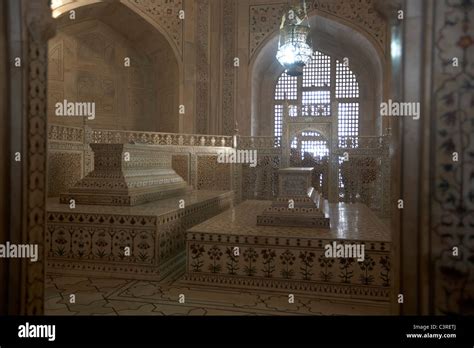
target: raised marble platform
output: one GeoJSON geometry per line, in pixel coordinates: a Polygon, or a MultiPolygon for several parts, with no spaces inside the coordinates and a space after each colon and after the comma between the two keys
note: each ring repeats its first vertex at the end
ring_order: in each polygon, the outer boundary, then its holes
{"type": "Polygon", "coordinates": [[[90,144],[94,154],[94,170],[78,182],[66,192],[60,195],[60,203],[69,204],[73,199],[75,204],[128,206],[133,206],[190,192],[192,188],[172,168],[172,153],[164,151],[157,146],[132,144],[90,144]]]}
{"type": "Polygon", "coordinates": [[[242,289],[249,288],[291,293],[301,292],[320,297],[334,297],[366,300],[389,301],[392,293],[391,244],[390,231],[369,208],[362,204],[323,204],[322,211],[331,217],[331,229],[298,227],[256,226],[257,215],[272,205],[271,201],[246,201],[241,204],[188,230],[186,240],[186,282],[242,289]],[[325,256],[325,246],[334,242],[345,245],[356,244],[365,245],[364,263],[346,258],[329,258],[325,256]]]}
{"type": "Polygon", "coordinates": [[[129,279],[159,280],[174,272],[183,268],[185,260],[185,234],[187,229],[212,217],[227,209],[232,205],[234,196],[232,191],[196,191],[182,195],[133,207],[113,206],[77,205],[75,209],[70,209],[69,205],[59,204],[57,198],[49,199],[47,203],[47,230],[46,237],[47,271],[58,274],[109,277],[129,279]],[[126,247],[130,252],[130,257],[125,254],[126,247]]]}

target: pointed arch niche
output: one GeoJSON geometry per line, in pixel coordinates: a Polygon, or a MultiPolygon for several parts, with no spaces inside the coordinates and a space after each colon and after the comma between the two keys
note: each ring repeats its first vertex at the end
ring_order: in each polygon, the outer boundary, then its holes
{"type": "Polygon", "coordinates": [[[101,129],[161,132],[180,132],[179,106],[181,102],[183,90],[183,72],[180,52],[168,33],[129,2],[123,1],[76,0],[63,2],[53,11],[56,17],[57,35],[49,41],[48,108],[48,123],[80,127],[84,125],[101,129]],[[96,102],[96,118],[92,120],[63,118],[54,116],[54,103],[64,100],[90,100],[96,102]],[[70,20],[70,10],[75,10],[75,20],[70,20]],[[129,66],[125,67],[125,59],[129,59],[129,66]]]}
{"type": "MultiPolygon", "coordinates": [[[[336,62],[348,61],[348,68],[355,76],[359,85],[359,115],[358,136],[373,136],[382,134],[382,122],[379,112],[379,106],[384,95],[384,79],[385,67],[384,56],[379,47],[374,45],[370,39],[363,33],[336,18],[330,18],[314,13],[310,16],[311,34],[314,50],[329,58],[336,66],[336,62]]],[[[259,48],[253,57],[250,67],[251,74],[250,79],[251,101],[250,105],[251,133],[255,136],[275,136],[275,105],[280,102],[275,100],[276,87],[284,70],[275,57],[277,51],[279,31],[275,31],[259,48]]],[[[333,138],[337,136],[337,127],[333,127],[333,138]]],[[[332,122],[337,123],[337,119],[332,122]]],[[[335,76],[331,77],[335,80],[335,76]]]]}

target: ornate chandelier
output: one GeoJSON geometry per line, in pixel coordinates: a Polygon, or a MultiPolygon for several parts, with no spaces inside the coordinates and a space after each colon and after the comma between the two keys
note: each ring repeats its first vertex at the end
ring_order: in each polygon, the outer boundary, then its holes
{"type": "Polygon", "coordinates": [[[287,12],[283,15],[280,30],[280,34],[278,51],[276,57],[282,66],[286,69],[286,73],[291,76],[299,76],[303,74],[303,69],[311,60],[313,53],[311,39],[309,38],[310,28],[307,13],[305,0],[301,0],[300,6],[291,6],[287,12]]]}

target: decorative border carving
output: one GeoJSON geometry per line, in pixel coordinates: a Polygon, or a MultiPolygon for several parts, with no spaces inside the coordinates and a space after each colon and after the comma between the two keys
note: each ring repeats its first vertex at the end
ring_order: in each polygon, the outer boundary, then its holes
{"type": "MultiPolygon", "coordinates": [[[[363,242],[366,246],[365,260],[361,263],[354,259],[331,259],[324,256],[324,245],[332,243],[332,240],[300,238],[280,238],[268,236],[246,235],[231,235],[201,232],[187,232],[187,270],[185,280],[189,282],[213,284],[226,287],[249,288],[269,288],[283,291],[294,290],[328,296],[389,301],[391,296],[393,281],[391,262],[391,242],[363,242]],[[239,248],[240,254],[237,258],[233,252],[235,247],[239,248]]],[[[355,243],[348,240],[339,240],[340,243],[355,243]]]]}
{"type": "Polygon", "coordinates": [[[179,53],[182,57],[183,51],[183,45],[184,21],[179,18],[179,11],[184,9],[182,0],[172,0],[174,1],[162,0],[158,1],[154,0],[128,0],[128,2],[131,6],[136,8],[150,18],[160,27],[164,30],[171,39],[179,53]]]}
{"type": "MultiPolygon", "coordinates": [[[[269,236],[251,236],[222,234],[201,232],[196,232],[192,231],[187,233],[187,241],[191,242],[208,243],[212,244],[219,243],[231,245],[243,244],[248,242],[250,240],[252,241],[252,245],[264,247],[270,245],[277,247],[295,247],[308,248],[308,250],[318,249],[319,250],[323,250],[324,246],[333,242],[333,239],[320,239],[316,238],[310,239],[305,238],[269,236]]],[[[366,251],[383,253],[390,251],[392,243],[384,241],[363,241],[366,251]]],[[[359,243],[362,241],[350,240],[347,239],[342,242],[349,244],[359,243]]],[[[291,233],[291,228],[284,228],[289,236],[291,233]]]]}
{"type": "Polygon", "coordinates": [[[23,60],[29,63],[26,68],[27,73],[26,85],[23,91],[28,98],[23,116],[26,129],[26,155],[27,161],[25,170],[26,180],[24,180],[26,193],[22,217],[23,236],[26,236],[26,242],[30,244],[38,244],[39,261],[33,263],[23,260],[26,273],[22,281],[22,286],[25,291],[20,309],[22,314],[31,315],[43,314],[44,305],[44,288],[45,256],[44,235],[46,228],[45,203],[46,199],[47,131],[47,67],[48,63],[47,40],[54,35],[54,28],[48,4],[37,0],[28,2],[25,9],[26,17],[25,24],[27,57],[23,60]]]}
{"type": "Polygon", "coordinates": [[[474,133],[473,126],[474,108],[473,99],[474,63],[472,33],[474,29],[474,6],[473,2],[436,1],[434,15],[435,44],[434,51],[433,70],[431,126],[432,141],[430,171],[432,177],[431,190],[432,194],[431,205],[431,241],[433,276],[434,314],[462,314],[466,315],[474,313],[474,250],[472,241],[474,240],[474,188],[471,181],[474,176],[474,133]],[[453,57],[458,57],[459,67],[453,67],[453,57]],[[459,162],[453,162],[453,152],[458,152],[459,162]],[[459,256],[453,256],[453,247],[459,247],[459,256]]]}
{"type": "Polygon", "coordinates": [[[116,213],[112,214],[76,213],[65,211],[51,211],[47,211],[48,223],[45,241],[47,245],[49,271],[71,274],[72,273],[104,276],[104,271],[111,277],[158,280],[164,277],[182,266],[184,262],[185,238],[186,230],[229,208],[234,200],[231,191],[187,206],[184,211],[179,209],[160,215],[152,215],[148,213],[129,215],[116,213]],[[128,245],[131,249],[131,256],[125,256],[123,250],[128,245]]]}
{"type": "Polygon", "coordinates": [[[279,279],[271,279],[251,278],[237,277],[221,275],[199,273],[197,274],[186,274],[185,279],[187,282],[199,284],[211,284],[214,286],[261,290],[263,288],[274,290],[287,292],[288,290],[299,293],[310,293],[314,295],[356,299],[388,301],[391,295],[392,290],[388,288],[359,286],[352,284],[342,285],[326,284],[304,281],[287,281],[279,279]]]}
{"type": "Polygon", "coordinates": [[[222,98],[222,134],[233,135],[235,127],[234,110],[235,80],[235,74],[234,59],[236,56],[235,47],[236,39],[235,35],[236,21],[235,0],[223,0],[223,53],[223,75],[222,98]]]}
{"type": "Polygon", "coordinates": [[[233,137],[229,136],[206,135],[192,134],[163,133],[151,132],[130,131],[110,130],[98,129],[96,130],[91,130],[87,140],[93,144],[127,144],[125,143],[139,144],[173,146],[212,147],[232,147],[233,137]]]}
{"type": "Polygon", "coordinates": [[[54,125],[49,125],[48,130],[48,141],[61,141],[65,142],[84,143],[84,133],[83,128],[56,125],[52,124],[54,125]]]}
{"type": "Polygon", "coordinates": [[[197,5],[196,14],[196,35],[195,39],[196,43],[196,104],[195,127],[195,132],[203,134],[207,133],[208,125],[207,126],[209,109],[209,65],[208,61],[209,41],[209,0],[200,0],[195,4],[197,5]]]}

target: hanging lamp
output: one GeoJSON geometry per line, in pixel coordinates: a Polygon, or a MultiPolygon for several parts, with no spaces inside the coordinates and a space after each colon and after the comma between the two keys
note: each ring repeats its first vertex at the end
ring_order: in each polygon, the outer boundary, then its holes
{"type": "Polygon", "coordinates": [[[303,68],[311,61],[313,53],[312,44],[311,40],[309,36],[310,32],[310,27],[308,19],[305,0],[301,0],[299,6],[290,6],[283,16],[280,28],[280,33],[278,49],[276,57],[281,65],[286,69],[286,73],[291,76],[301,76],[303,73],[303,68]]]}

